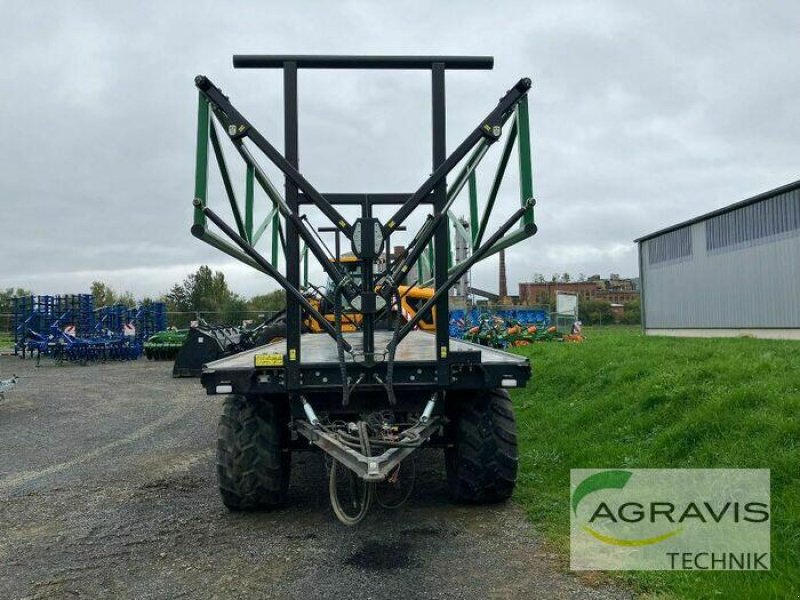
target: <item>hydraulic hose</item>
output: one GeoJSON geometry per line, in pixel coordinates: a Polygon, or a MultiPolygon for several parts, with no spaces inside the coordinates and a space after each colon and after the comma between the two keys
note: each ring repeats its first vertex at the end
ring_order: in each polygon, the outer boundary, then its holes
{"type": "MultiPolygon", "coordinates": [[[[357,475],[340,465],[338,461],[334,459],[331,465],[329,481],[329,493],[332,509],[339,520],[344,524],[350,526],[356,525],[367,515],[372,501],[374,490],[374,484],[364,481],[362,482],[363,488],[358,499],[359,509],[356,515],[350,516],[342,507],[338,494],[337,481],[339,468],[344,468],[350,478],[351,488],[353,492],[354,500],[356,500],[355,488],[357,475]]],[[[361,451],[364,456],[371,457],[371,447],[366,422],[358,422],[358,431],[361,451]]]]}

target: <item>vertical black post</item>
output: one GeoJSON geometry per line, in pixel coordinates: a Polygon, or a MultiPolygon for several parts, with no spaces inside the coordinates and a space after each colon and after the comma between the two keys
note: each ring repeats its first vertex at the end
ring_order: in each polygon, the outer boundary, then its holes
{"type": "MultiPolygon", "coordinates": [[[[375,321],[374,300],[371,301],[372,306],[367,307],[362,313],[363,347],[365,360],[367,364],[372,364],[374,360],[374,327],[375,321]]],[[[374,264],[372,258],[362,259],[362,304],[367,296],[373,297],[374,287],[374,264]]],[[[372,209],[368,195],[365,195],[362,204],[362,218],[372,218],[372,209]]],[[[364,233],[369,240],[373,239],[373,235],[364,233]]],[[[372,251],[370,251],[368,256],[372,256],[372,251]]]]}
{"type": "MultiPolygon", "coordinates": [[[[446,159],[446,114],[445,91],[445,63],[437,62],[432,65],[432,162],[434,172],[446,159]]],[[[445,293],[436,303],[436,316],[435,323],[439,386],[449,385],[449,370],[447,366],[449,353],[449,294],[445,293]]],[[[445,284],[448,277],[448,219],[442,219],[434,237],[434,287],[438,289],[445,284]]],[[[447,184],[445,180],[434,189],[434,212],[437,216],[443,212],[446,204],[447,184]]]]}
{"type": "MultiPolygon", "coordinates": [[[[295,169],[299,169],[297,63],[291,61],[283,62],[284,89],[285,158],[295,169]]],[[[300,342],[302,323],[300,304],[287,293],[287,310],[286,314],[288,363],[286,370],[286,389],[296,389],[300,386],[299,371],[301,356],[300,342]]],[[[289,283],[299,289],[300,285],[300,244],[299,235],[291,220],[286,219],[286,276],[289,283]]],[[[286,200],[289,210],[297,215],[299,209],[298,188],[286,177],[285,184],[286,200]]]]}

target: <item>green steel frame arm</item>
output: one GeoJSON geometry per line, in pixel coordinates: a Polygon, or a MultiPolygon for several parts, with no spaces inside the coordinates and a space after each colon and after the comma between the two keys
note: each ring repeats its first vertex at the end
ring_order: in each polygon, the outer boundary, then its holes
{"type": "Polygon", "coordinates": [[[426,197],[435,189],[481,139],[488,139],[492,142],[499,138],[500,133],[497,129],[502,123],[521,98],[527,94],[531,86],[531,79],[523,78],[501,98],[496,108],[489,113],[474,130],[434,172],[423,184],[400,208],[386,223],[385,229],[390,232],[400,226],[422,201],[426,197]]]}
{"type": "MultiPolygon", "coordinates": [[[[342,292],[349,301],[358,296],[358,289],[337,265],[333,263],[297,214],[290,210],[285,201],[244,144],[245,135],[282,170],[284,165],[293,170],[286,175],[291,178],[291,172],[299,174],[236,110],[213,84],[205,78],[199,77],[195,84],[200,89],[201,101],[201,113],[207,113],[209,104],[213,114],[225,128],[233,144],[248,167],[248,186],[245,221],[240,231],[248,242],[254,242],[252,216],[252,181],[255,179],[284,217],[295,226],[300,236],[334,282],[338,283],[343,282],[342,292]],[[217,102],[222,102],[228,106],[220,106],[217,102]],[[231,114],[236,117],[235,122],[231,120],[231,114]],[[204,109],[202,99],[206,100],[204,109]]],[[[207,139],[201,140],[198,136],[198,173],[207,171],[207,139]],[[201,165],[201,154],[204,155],[205,164],[201,165]]],[[[214,135],[213,123],[210,118],[201,116],[200,128],[208,138],[214,135]]],[[[226,191],[230,182],[222,153],[219,149],[223,162],[217,162],[223,174],[223,181],[227,181],[226,191]]],[[[307,194],[310,190],[318,195],[323,205],[327,205],[336,215],[340,214],[306,182],[308,189],[303,189],[307,194]]],[[[196,182],[196,198],[200,198],[204,207],[206,198],[205,189],[199,190],[196,182]]],[[[195,223],[204,225],[202,213],[195,210],[195,223]]],[[[342,225],[346,221],[340,220],[337,226],[343,233],[347,233],[342,225]]],[[[207,176],[203,174],[203,185],[207,185],[207,176]]],[[[229,199],[233,191],[231,187],[229,199]]]]}
{"type": "Polygon", "coordinates": [[[352,227],[342,215],[286,160],[282,154],[267,141],[259,131],[252,126],[230,102],[220,89],[213,84],[207,77],[201,75],[196,78],[196,86],[204,94],[217,110],[222,112],[225,116],[229,137],[234,140],[249,139],[321,210],[348,238],[352,238],[352,227]]]}
{"type": "MultiPolygon", "coordinates": [[[[500,251],[515,245],[534,235],[537,231],[536,225],[532,223],[521,226],[515,231],[500,238],[481,256],[480,261],[492,256],[500,251]]],[[[418,285],[426,287],[433,283],[433,277],[425,279],[420,278],[418,285]]],[[[461,268],[463,261],[452,266],[448,271],[448,276],[452,275],[457,270],[461,268]]],[[[529,211],[535,204],[535,200],[532,200],[530,205],[525,209],[529,211]]],[[[524,223],[525,214],[523,211],[522,218],[524,223]]]]}
{"type": "MultiPolygon", "coordinates": [[[[248,165],[253,167],[255,178],[259,185],[271,198],[276,199],[276,206],[281,214],[294,225],[298,233],[312,253],[335,283],[344,282],[342,290],[347,299],[351,300],[358,295],[357,287],[347,279],[347,275],[332,262],[326,251],[322,248],[301,217],[290,209],[261,168],[244,145],[240,140],[234,140],[234,144],[242,157],[248,165]]],[[[281,234],[281,241],[286,245],[281,234]]]]}
{"type": "MultiPolygon", "coordinates": [[[[397,261],[387,270],[388,275],[379,285],[383,297],[388,300],[395,286],[401,285],[411,271],[412,267],[419,260],[436,231],[450,215],[450,208],[473,174],[488,150],[489,146],[499,139],[499,134],[480,140],[477,146],[456,178],[447,193],[445,208],[430,220],[426,222],[409,245],[409,250],[402,261],[397,261]],[[384,284],[393,282],[394,286],[384,284]]],[[[496,111],[503,107],[504,109],[493,123],[501,128],[512,115],[516,105],[526,99],[527,90],[515,97],[514,103],[508,106],[504,102],[514,90],[510,90],[502,100],[496,111]]],[[[530,79],[521,79],[518,87],[525,81],[530,88],[530,79]]],[[[511,135],[515,135],[516,129],[512,127],[511,135]]],[[[484,126],[476,130],[486,131],[484,126]]],[[[456,156],[459,151],[455,151],[451,157],[456,156]]],[[[488,123],[490,119],[485,119],[483,123],[488,123]]],[[[462,156],[469,152],[468,147],[462,156]]]]}
{"type": "MultiPolygon", "coordinates": [[[[469,188],[471,240],[464,229],[452,213],[448,214],[450,219],[454,223],[457,233],[468,242],[473,250],[481,245],[514,145],[516,141],[518,145],[520,189],[520,202],[528,207],[524,212],[521,219],[521,226],[518,230],[499,239],[484,255],[485,259],[534,235],[537,230],[534,220],[533,182],[528,108],[527,97],[522,97],[517,105],[516,114],[502,153],[482,216],[479,224],[478,213],[477,187],[474,168],[469,174],[469,188]]],[[[420,273],[420,285],[429,285],[433,282],[432,278],[423,279],[420,273]]],[[[459,264],[448,269],[448,275],[458,268],[459,264]]]]}

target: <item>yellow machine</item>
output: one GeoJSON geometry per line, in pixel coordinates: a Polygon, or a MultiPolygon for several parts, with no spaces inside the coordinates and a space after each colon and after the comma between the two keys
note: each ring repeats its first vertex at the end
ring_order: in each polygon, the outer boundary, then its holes
{"type": "MultiPolygon", "coordinates": [[[[408,321],[414,317],[422,304],[433,296],[434,290],[430,288],[422,288],[411,286],[399,286],[398,290],[401,297],[401,310],[404,321],[408,321]]],[[[360,327],[362,316],[359,312],[351,309],[344,309],[342,313],[342,332],[354,332],[360,327]]],[[[335,323],[335,316],[333,312],[333,307],[329,306],[327,302],[316,294],[308,295],[309,302],[331,323],[335,323]]],[[[346,265],[354,278],[358,278],[358,261],[353,255],[345,255],[335,262],[346,265]]],[[[419,328],[426,331],[435,331],[435,307],[431,314],[422,318],[419,322],[419,328]]],[[[309,332],[316,333],[322,333],[324,329],[313,319],[307,317],[304,321],[304,325],[309,332]]]]}
{"type": "MultiPolygon", "coordinates": [[[[399,286],[398,290],[401,296],[401,309],[403,316],[407,321],[413,318],[422,304],[433,296],[435,290],[431,288],[422,288],[406,286],[399,286]]],[[[434,331],[436,310],[434,307],[429,315],[422,318],[419,322],[419,328],[426,331],[434,331]]]]}

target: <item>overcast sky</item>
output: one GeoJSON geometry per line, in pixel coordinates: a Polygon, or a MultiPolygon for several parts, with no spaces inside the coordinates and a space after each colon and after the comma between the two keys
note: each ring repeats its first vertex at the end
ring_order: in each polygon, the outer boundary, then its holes
{"type": "MultiPolygon", "coordinates": [[[[279,72],[232,69],[233,53],[315,54],[470,54],[495,56],[494,71],[447,73],[448,146],[451,151],[521,76],[534,80],[530,98],[538,235],[508,252],[509,289],[537,273],[638,274],[633,238],[800,178],[800,83],[796,66],[800,51],[800,2],[783,2],[344,2],[0,2],[0,208],[0,287],[23,286],[40,293],[82,292],[97,278],[138,295],[158,295],[203,263],[223,270],[237,292],[248,296],[277,288],[275,283],[190,236],[196,106],[195,74],[207,74],[269,139],[282,148],[281,78],[279,72]]],[[[414,191],[430,171],[430,75],[425,72],[302,71],[300,75],[300,170],[320,191],[414,191]]],[[[497,257],[472,272],[475,286],[497,289],[497,257]]],[[[519,197],[512,178],[500,197],[497,222],[514,209],[519,197]]],[[[478,176],[483,199],[501,148],[496,144],[478,176]]],[[[225,196],[216,178],[209,203],[224,212],[225,196]]],[[[467,215],[466,197],[455,209],[467,215]]]]}

